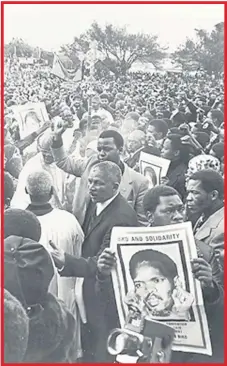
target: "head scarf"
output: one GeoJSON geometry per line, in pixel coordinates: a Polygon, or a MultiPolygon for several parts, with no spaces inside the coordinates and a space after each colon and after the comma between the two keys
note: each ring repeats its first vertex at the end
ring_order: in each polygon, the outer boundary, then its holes
{"type": "Polygon", "coordinates": [[[199,155],[194,157],[189,161],[187,173],[187,179],[193,174],[199,171],[204,170],[213,170],[220,173],[220,164],[219,160],[215,157],[211,155],[199,155]]]}

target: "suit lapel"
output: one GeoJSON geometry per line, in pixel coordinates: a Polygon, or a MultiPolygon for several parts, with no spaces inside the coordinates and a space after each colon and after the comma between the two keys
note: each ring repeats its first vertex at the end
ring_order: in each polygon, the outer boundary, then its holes
{"type": "Polygon", "coordinates": [[[129,197],[132,189],[132,178],[131,176],[129,167],[125,164],[124,165],[125,169],[122,178],[120,186],[120,192],[123,197],[124,197],[127,201],[129,197]]]}
{"type": "Polygon", "coordinates": [[[210,217],[201,227],[195,235],[198,240],[201,240],[206,238],[210,236],[212,230],[216,228],[219,224],[222,218],[222,214],[223,208],[222,208],[216,212],[212,215],[210,217]]]}
{"type": "Polygon", "coordinates": [[[119,196],[117,196],[101,213],[96,217],[93,223],[93,225],[92,225],[87,233],[86,238],[90,235],[93,230],[99,225],[102,220],[104,216],[108,215],[109,211],[111,211],[116,200],[119,196]]]}

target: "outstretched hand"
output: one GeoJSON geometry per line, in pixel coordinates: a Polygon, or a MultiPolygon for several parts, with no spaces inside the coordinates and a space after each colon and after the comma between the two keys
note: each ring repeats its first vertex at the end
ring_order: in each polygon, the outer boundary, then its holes
{"type": "Polygon", "coordinates": [[[105,248],[104,250],[99,257],[97,263],[98,270],[100,273],[101,274],[105,276],[109,276],[116,264],[116,257],[114,252],[109,248],[105,248]]]}

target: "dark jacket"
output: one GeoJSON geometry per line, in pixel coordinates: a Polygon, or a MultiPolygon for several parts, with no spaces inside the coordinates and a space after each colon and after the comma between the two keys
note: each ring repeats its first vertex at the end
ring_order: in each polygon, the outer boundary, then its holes
{"type": "Polygon", "coordinates": [[[63,270],[60,274],[62,276],[69,276],[84,277],[83,292],[88,325],[94,329],[95,337],[92,344],[97,343],[97,348],[103,350],[103,352],[96,352],[94,347],[94,354],[96,353],[96,362],[103,362],[108,361],[106,358],[106,343],[110,330],[119,325],[115,302],[113,300],[113,290],[111,282],[108,290],[108,294],[104,301],[95,288],[96,284],[97,268],[97,259],[105,247],[109,247],[112,228],[116,226],[139,226],[135,212],[125,199],[119,194],[104,210],[94,221],[93,225],[85,235],[84,242],[82,246],[82,254],[83,258],[76,258],[70,255],[65,254],[65,266],[63,270]]]}
{"type": "Polygon", "coordinates": [[[88,321],[95,324],[99,321],[97,316],[103,315],[101,310],[99,300],[95,295],[95,291],[94,287],[96,282],[97,262],[97,259],[101,253],[105,248],[110,246],[111,230],[116,226],[139,226],[138,224],[137,217],[135,212],[124,198],[119,194],[104,210],[95,220],[89,231],[85,234],[85,238],[82,247],[82,258],[76,258],[65,253],[65,265],[63,271],[59,273],[61,276],[68,277],[76,276],[77,277],[85,277],[83,292],[88,321]],[[91,303],[91,298],[93,299],[91,303]]]}
{"type": "Polygon", "coordinates": [[[168,186],[170,186],[177,190],[181,196],[183,200],[185,199],[186,195],[185,178],[185,175],[187,171],[187,167],[185,163],[181,162],[171,162],[167,173],[168,180],[169,178],[168,186]]]}

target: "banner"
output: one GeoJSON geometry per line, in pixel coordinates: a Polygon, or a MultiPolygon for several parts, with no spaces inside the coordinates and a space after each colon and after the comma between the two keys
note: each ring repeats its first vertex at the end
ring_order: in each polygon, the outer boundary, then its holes
{"type": "Polygon", "coordinates": [[[129,310],[136,309],[146,316],[175,328],[175,336],[172,349],[176,351],[189,352],[212,355],[211,345],[207,320],[203,300],[201,285],[199,281],[193,277],[191,266],[191,260],[197,258],[197,251],[190,222],[168,226],[149,228],[132,228],[114,227],[112,233],[110,247],[116,254],[117,260],[117,267],[112,273],[112,277],[116,303],[121,326],[123,329],[129,310]]]}
{"type": "Polygon", "coordinates": [[[41,103],[28,103],[23,105],[13,106],[11,108],[13,115],[16,120],[20,130],[20,135],[21,139],[38,130],[43,124],[49,120],[49,119],[44,102],[39,102],[41,103]]]}
{"type": "Polygon", "coordinates": [[[70,70],[66,69],[59,58],[55,53],[54,55],[53,65],[52,67],[51,74],[52,74],[66,81],[66,80],[70,80],[76,82],[81,81],[82,79],[82,68],[80,67],[76,70],[70,70]]]}
{"type": "Polygon", "coordinates": [[[149,188],[152,188],[157,185],[160,185],[161,181],[161,178],[165,177],[167,173],[170,163],[170,161],[166,159],[149,154],[142,152],[141,152],[139,161],[140,173],[144,175],[149,181],[149,188]]]}

